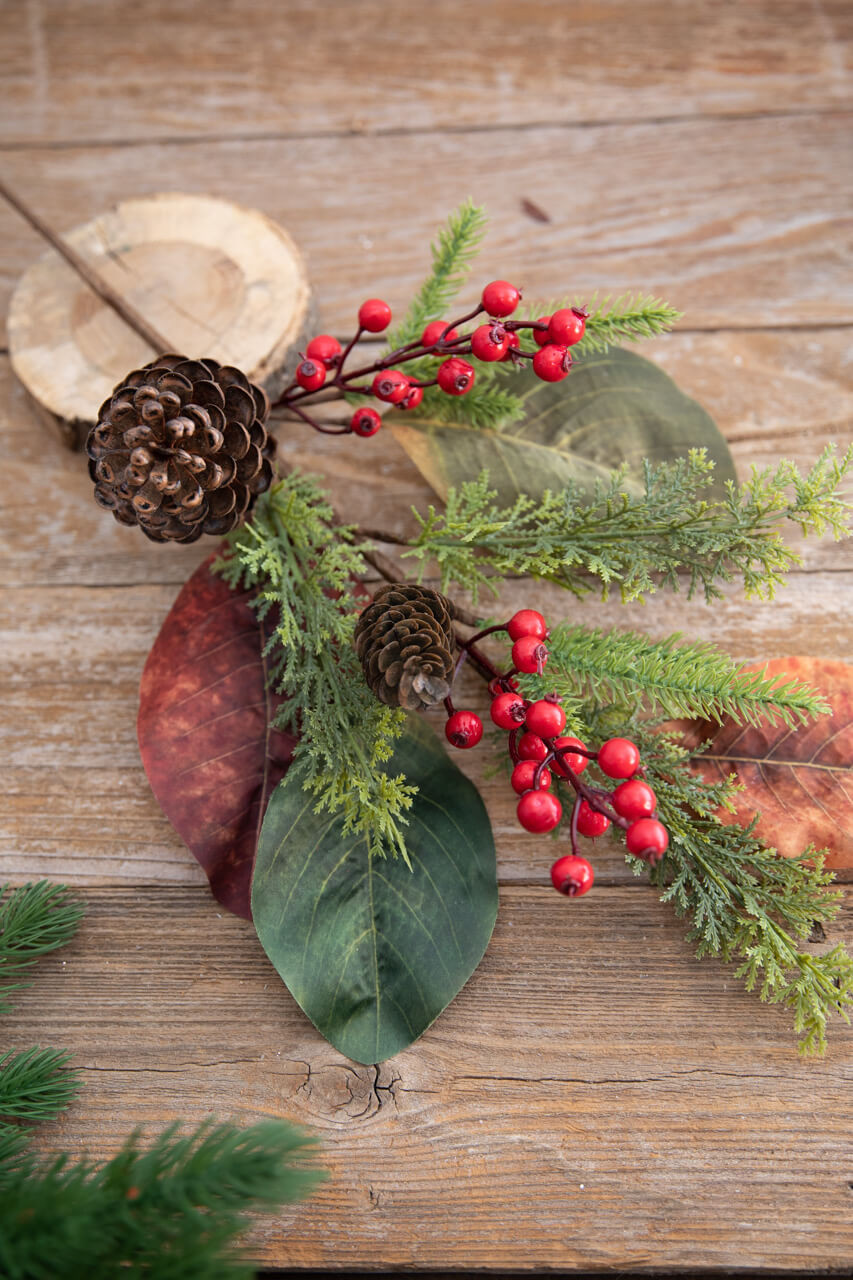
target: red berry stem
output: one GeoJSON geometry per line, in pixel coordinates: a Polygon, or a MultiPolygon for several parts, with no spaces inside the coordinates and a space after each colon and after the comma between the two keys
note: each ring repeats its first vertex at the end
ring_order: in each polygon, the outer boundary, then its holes
{"type": "Polygon", "coordinates": [[[572,852],[574,856],[581,856],[578,841],[578,819],[583,799],[580,794],[576,794],[575,800],[572,810],[570,824],[570,837],[572,852]]]}
{"type": "Polygon", "coordinates": [[[294,404],[290,403],[288,406],[295,414],[316,430],[322,433],[331,435],[340,434],[348,434],[352,429],[348,426],[343,426],[325,425],[316,421],[294,404]]]}

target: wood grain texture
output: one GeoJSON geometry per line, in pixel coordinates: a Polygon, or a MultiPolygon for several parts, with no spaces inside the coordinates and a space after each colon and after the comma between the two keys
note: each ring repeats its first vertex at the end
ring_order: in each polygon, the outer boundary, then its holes
{"type": "MultiPolygon", "coordinates": [[[[853,1248],[849,1155],[853,1036],[839,1030],[825,1061],[798,1061],[786,1011],[758,1005],[723,966],[694,960],[679,926],[650,893],[613,887],[572,904],[542,888],[505,888],[494,937],[481,967],[447,1011],[415,1046],[378,1068],[355,1066],[324,1042],[285,991],[246,923],[220,913],[202,890],[186,889],[90,891],[88,917],[73,945],[41,963],[35,982],[5,1023],[9,1044],[49,1043],[71,1048],[85,1080],[81,1101],[38,1135],[40,1146],[108,1156],[137,1122],[151,1131],[170,1119],[197,1120],[211,1112],[245,1122],[273,1115],[308,1126],[320,1136],[331,1177],[309,1204],[261,1221],[251,1240],[257,1257],[280,1266],[350,1268],[628,1269],[719,1267],[843,1270],[853,1248]]],[[[822,946],[851,935],[851,911],[822,946]]]]}
{"type": "Polygon", "coordinates": [[[415,0],[327,0],[320,9],[309,0],[253,0],[204,14],[186,2],[165,9],[154,0],[76,0],[31,0],[5,5],[0,32],[0,72],[5,88],[0,137],[13,142],[66,142],[71,138],[128,140],[221,134],[314,134],[332,131],[364,132],[586,121],[827,108],[850,101],[849,52],[853,34],[850,6],[841,0],[802,5],[791,0],[647,1],[609,0],[567,8],[563,0],[531,0],[521,12],[507,0],[496,0],[470,23],[451,0],[434,0],[427,13],[415,0]]]}
{"type": "MultiPolygon", "coordinates": [[[[527,130],[465,131],[425,136],[415,145],[410,137],[397,136],[196,143],[184,146],[127,146],[0,151],[6,181],[39,210],[61,210],[60,230],[91,218],[121,198],[165,191],[206,192],[259,209],[288,229],[305,255],[324,326],[350,331],[360,302],[382,286],[392,307],[403,308],[428,269],[428,242],[450,211],[469,195],[488,208],[494,226],[478,262],[478,278],[508,275],[522,284],[530,297],[550,298],[558,288],[582,294],[654,291],[687,313],[690,328],[850,324],[853,319],[853,283],[849,270],[852,172],[845,160],[852,116],[839,113],[786,119],[710,120],[570,129],[542,126],[527,130]],[[532,197],[553,219],[546,233],[521,210],[520,195],[532,197]]],[[[43,251],[33,231],[8,209],[0,210],[0,310],[22,267],[43,251]]]]}
{"type": "MultiPolygon", "coordinates": [[[[641,1270],[847,1269],[853,1253],[850,1206],[851,1034],[836,1027],[826,1061],[798,1062],[787,1012],[758,1004],[722,966],[694,961],[682,927],[614,853],[596,855],[597,891],[571,904],[546,887],[551,850],[519,831],[501,781],[481,783],[495,823],[503,888],[497,931],[481,969],[421,1042],[380,1069],[354,1067],[323,1042],[284,990],[247,925],[216,908],[199,869],[156,806],[140,766],[134,733],[138,682],[145,655],[178,589],[207,549],[150,547],[95,509],[82,463],[48,438],[10,372],[0,329],[0,763],[0,879],[50,875],[84,887],[90,915],[74,945],[44,962],[6,1027],[10,1045],[66,1044],[85,1070],[81,1102],[38,1137],[43,1148],[110,1154],[137,1122],[152,1131],[174,1117],[283,1115],[320,1132],[332,1178],[312,1203],[259,1224],[253,1248],[270,1265],[336,1269],[641,1270]]],[[[245,0],[238,6],[161,5],[152,0],[26,0],[0,7],[0,166],[5,177],[61,231],[92,218],[117,200],[163,191],[213,194],[261,210],[288,228],[305,254],[326,329],[347,333],[360,300],[381,290],[399,310],[428,268],[427,241],[449,210],[470,193],[492,218],[476,277],[517,276],[530,297],[558,291],[659,292],[687,313],[682,332],[643,348],[719,421],[741,472],[788,455],[805,466],[828,439],[848,443],[853,429],[850,122],[853,13],[847,0],[639,0],[569,6],[557,0],[467,10],[461,39],[458,3],[245,0]]],[[[733,592],[715,608],[661,596],[646,608],[595,607],[595,622],[706,637],[745,659],[801,652],[851,661],[852,544],[812,544],[776,606],[748,606],[733,592]]],[[[291,425],[279,432],[287,461],[324,473],[347,516],[400,531],[429,496],[420,476],[384,432],[372,441],[319,439],[291,425]]],[[[0,315],[20,273],[44,251],[31,229],[0,207],[0,315]]],[[[537,604],[566,617],[571,602],[537,588],[537,604]]],[[[513,584],[505,608],[531,602],[529,584],[513,584]]],[[[825,940],[851,940],[853,912],[825,940]]],[[[485,752],[462,761],[480,783],[485,752]]]]}

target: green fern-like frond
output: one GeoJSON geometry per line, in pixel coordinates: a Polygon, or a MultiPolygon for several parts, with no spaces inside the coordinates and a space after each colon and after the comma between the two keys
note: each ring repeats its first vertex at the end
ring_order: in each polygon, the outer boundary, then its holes
{"type": "Polygon", "coordinates": [[[344,813],[346,830],[365,834],[372,853],[407,855],[404,835],[405,815],[417,790],[401,776],[389,776],[384,767],[405,724],[405,713],[379,704],[367,686],[352,643],[356,616],[365,601],[356,598],[355,585],[367,569],[351,528],[335,524],[332,508],[312,477],[295,472],[274,485],[257,503],[252,521],[230,536],[227,556],[214,566],[233,587],[241,585],[257,591],[253,602],[260,618],[272,618],[275,627],[267,648],[271,684],[286,697],[277,725],[301,733],[292,768],[316,798],[318,809],[344,813]]]}
{"type": "Polygon", "coordinates": [[[431,320],[443,318],[466,281],[487,226],[487,219],[483,210],[468,199],[450,216],[431,246],[431,271],[412,301],[402,323],[389,336],[389,343],[392,350],[419,339],[424,328],[431,320]]]}
{"type": "Polygon", "coordinates": [[[655,466],[645,462],[643,492],[628,491],[624,471],[616,471],[607,485],[600,482],[590,498],[571,487],[535,499],[523,494],[509,507],[497,507],[486,474],[449,491],[445,513],[415,514],[422,528],[407,553],[425,564],[437,563],[445,590],[454,581],[476,597],[483,588],[493,590],[505,576],[531,575],[554,583],[581,597],[597,578],[605,594],[617,586],[624,601],[640,599],[664,585],[676,591],[685,577],[689,597],[701,590],[708,601],[721,595],[720,584],[741,578],[747,596],[769,599],[801,557],[781,536],[785,522],[796,524],[804,534],[832,533],[837,539],[849,532],[850,507],[839,488],[853,466],[853,446],[841,458],[830,445],[805,475],[790,461],[755,473],[742,488],[729,483],[724,501],[707,500],[714,469],[704,450],[692,450],[687,457],[655,466]]]}

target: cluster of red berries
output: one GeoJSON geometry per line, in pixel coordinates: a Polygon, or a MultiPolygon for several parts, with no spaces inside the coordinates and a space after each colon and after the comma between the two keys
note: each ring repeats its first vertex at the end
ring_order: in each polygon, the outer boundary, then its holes
{"type": "MultiPolygon", "coordinates": [[[[661,860],[670,840],[665,826],[653,816],[658,803],[653,789],[642,778],[640,751],[635,743],[625,738],[610,738],[593,752],[578,738],[564,735],[566,716],[555,693],[530,703],[520,694],[515,677],[518,673],[542,673],[548,660],[546,620],[538,611],[526,609],[516,613],[505,625],[488,630],[506,630],[512,643],[512,668],[504,674],[497,674],[488,685],[492,700],[489,714],[495,726],[509,733],[509,752],[513,762],[511,785],[518,795],[517,814],[521,826],[537,835],[554,830],[563,818],[563,806],[552,790],[553,778],[568,783],[575,793],[570,825],[572,854],[556,859],[550,873],[555,889],[571,897],[587,893],[594,881],[593,867],[578,851],[577,835],[596,839],[614,824],[623,828],[628,852],[653,864],[661,860]],[[611,791],[580,780],[590,761],[595,760],[602,774],[620,783],[611,791]]],[[[475,747],[483,736],[483,723],[474,711],[454,710],[448,698],[447,738],[455,747],[475,747]]]]}
{"type": "MultiPolygon", "coordinates": [[[[534,371],[543,381],[556,382],[567,376],[573,362],[569,349],[584,336],[587,312],[579,308],[565,308],[531,322],[509,320],[521,300],[521,291],[508,281],[495,280],[485,286],[478,306],[455,322],[436,320],[426,326],[420,339],[367,366],[344,374],[344,363],[363,333],[374,334],[385,332],[392,320],[391,307],[382,299],[368,299],[359,307],[357,332],[345,350],[334,336],[323,334],[310,340],[292,382],[278,402],[294,407],[311,394],[330,384],[345,392],[366,394],[403,410],[415,409],[423,401],[424,387],[436,385],[449,396],[466,395],[475,383],[476,369],[461,356],[470,354],[482,362],[510,361],[518,366],[531,359],[534,371]],[[391,366],[428,355],[445,356],[431,381],[421,381],[391,366]],[[466,335],[455,327],[484,314],[488,319],[466,335]],[[538,349],[530,351],[521,347],[521,330],[529,329],[538,349]],[[369,376],[367,384],[358,381],[369,376]]],[[[366,407],[355,410],[345,430],[365,438],[374,435],[382,424],[377,410],[366,407]]],[[[310,416],[297,406],[297,413],[315,426],[319,426],[310,416]]]]}

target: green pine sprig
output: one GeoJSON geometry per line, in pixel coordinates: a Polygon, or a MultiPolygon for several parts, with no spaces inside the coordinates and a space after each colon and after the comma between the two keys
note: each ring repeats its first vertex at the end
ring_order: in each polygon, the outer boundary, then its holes
{"type": "Polygon", "coordinates": [[[728,716],[743,724],[774,723],[778,720],[791,728],[830,711],[823,698],[810,687],[794,679],[768,678],[761,672],[749,672],[710,643],[683,640],[679,633],[657,641],[637,631],[607,630],[560,624],[552,628],[548,642],[549,659],[546,677],[521,677],[522,687],[534,692],[544,683],[573,704],[585,699],[600,704],[618,703],[662,716],[722,721],[728,716]]]}
{"type": "Polygon", "coordinates": [[[720,584],[741,578],[747,596],[769,599],[801,557],[782,537],[785,523],[798,525],[804,535],[830,532],[837,539],[849,533],[850,506],[840,488],[853,466],[853,446],[840,458],[831,444],[804,475],[792,462],[782,461],[774,468],[756,470],[741,488],[729,483],[724,500],[708,499],[714,469],[704,450],[691,450],[687,457],[655,466],[644,462],[642,492],[636,493],[625,484],[625,470],[615,471],[609,483],[598,482],[591,498],[572,487],[534,499],[522,494],[510,507],[498,507],[486,473],[449,491],[443,514],[431,506],[426,516],[415,513],[421,527],[406,554],[438,565],[444,589],[456,582],[476,598],[483,587],[497,594],[497,584],[507,576],[532,575],[583,597],[597,578],[604,597],[617,586],[624,602],[642,598],[662,585],[678,591],[684,575],[689,598],[701,590],[707,600],[721,596],[720,584]]]}
{"type": "MultiPolygon", "coordinates": [[[[585,304],[590,314],[586,321],[584,336],[572,352],[598,352],[627,341],[635,342],[649,339],[671,330],[681,318],[682,313],[661,299],[645,295],[625,295],[612,302],[609,296],[601,300],[595,295],[585,304]]],[[[585,305],[576,301],[570,305],[585,305]]]]}
{"type": "Polygon", "coordinates": [[[247,1280],[255,1274],[236,1238],[247,1228],[247,1211],[275,1208],[307,1196],[325,1175],[305,1162],[315,1152],[315,1140],[279,1120],[269,1120],[243,1130],[209,1121],[185,1136],[171,1125],[145,1150],[135,1133],[116,1156],[101,1167],[86,1159],[72,1163],[66,1155],[48,1161],[12,1149],[5,1160],[0,1136],[0,1273],[9,1280],[55,1280],[59,1275],[74,1280],[115,1280],[116,1275],[174,1280],[247,1280]]]}
{"type": "Polygon", "coordinates": [[[484,210],[468,199],[450,216],[431,245],[431,270],[412,301],[403,321],[387,338],[392,350],[419,339],[426,324],[433,320],[443,318],[468,278],[472,264],[487,227],[487,220],[484,210]]]}
{"type": "Polygon", "coordinates": [[[0,1121],[20,1120],[35,1123],[50,1119],[68,1106],[78,1094],[80,1082],[77,1074],[66,1069],[72,1057],[68,1052],[49,1049],[31,1048],[19,1051],[10,1050],[0,1055],[0,1121]]]}
{"type": "Polygon", "coordinates": [[[272,618],[275,628],[267,647],[271,684],[286,697],[276,725],[302,734],[292,767],[317,800],[316,809],[344,813],[345,830],[365,834],[372,854],[394,853],[408,859],[404,835],[405,815],[417,790],[401,775],[390,775],[384,767],[405,724],[405,713],[379,704],[367,686],[352,643],[355,620],[365,600],[356,598],[356,584],[368,568],[350,527],[335,524],[332,508],[312,477],[296,472],[279,481],[258,501],[252,521],[229,536],[227,555],[214,566],[232,587],[242,585],[255,591],[254,606],[260,618],[272,618]]]}
{"type": "Polygon", "coordinates": [[[0,1013],[9,1007],[8,994],[27,985],[19,980],[38,958],[66,944],[73,937],[85,913],[84,906],[72,899],[66,886],[41,881],[10,889],[9,884],[0,886],[0,1013]]]}

